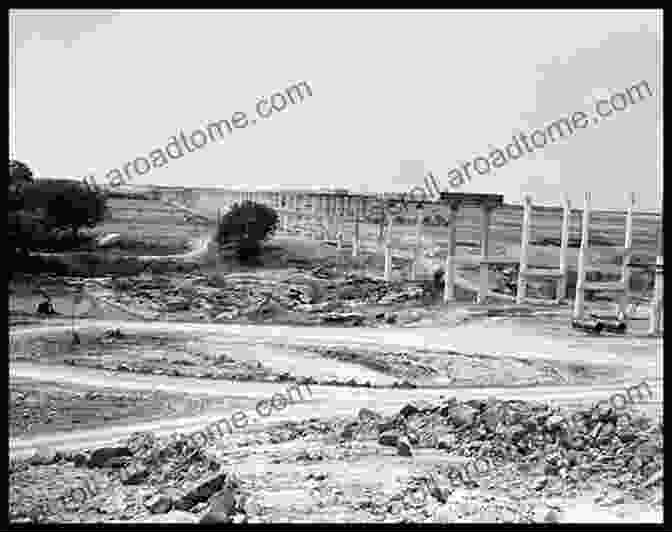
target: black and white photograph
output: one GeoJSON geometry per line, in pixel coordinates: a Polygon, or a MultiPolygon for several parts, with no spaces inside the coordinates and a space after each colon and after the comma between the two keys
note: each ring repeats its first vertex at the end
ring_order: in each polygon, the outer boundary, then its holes
{"type": "Polygon", "coordinates": [[[176,9],[9,9],[8,350],[8,529],[104,525],[121,530],[140,524],[272,529],[277,524],[353,528],[421,525],[428,529],[470,524],[475,528],[534,527],[663,527],[663,9],[176,9]]]}

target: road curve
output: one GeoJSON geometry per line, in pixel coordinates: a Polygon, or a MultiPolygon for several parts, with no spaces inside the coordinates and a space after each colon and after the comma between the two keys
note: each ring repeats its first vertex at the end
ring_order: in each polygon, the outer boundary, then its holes
{"type": "MultiPolygon", "coordinates": [[[[153,431],[160,435],[197,430],[214,421],[231,415],[244,405],[249,422],[244,431],[279,421],[356,414],[359,408],[367,407],[383,413],[397,410],[412,399],[437,399],[441,396],[455,396],[459,399],[482,399],[492,396],[508,399],[534,400],[561,404],[574,404],[578,401],[593,402],[606,399],[634,383],[624,378],[623,384],[600,386],[564,386],[415,389],[374,389],[310,385],[310,396],[278,413],[263,418],[254,410],[258,402],[286,389],[287,384],[244,382],[136,374],[30,362],[12,361],[10,365],[10,378],[26,378],[94,386],[114,387],[123,390],[155,390],[213,396],[232,400],[232,404],[197,416],[144,422],[133,425],[122,424],[96,429],[10,439],[10,456],[24,457],[44,446],[59,449],[89,448],[121,440],[135,431],[153,431]]],[[[590,339],[590,349],[576,345],[576,339],[552,339],[528,331],[523,334],[512,334],[510,327],[487,327],[477,324],[448,329],[428,328],[409,329],[397,328],[384,329],[202,324],[194,323],[80,320],[77,329],[96,331],[117,328],[129,333],[189,333],[214,335],[242,342],[262,342],[271,344],[279,351],[284,346],[342,344],[353,346],[372,346],[399,349],[418,347],[434,350],[451,350],[463,353],[476,353],[612,365],[625,365],[636,370],[641,379],[647,379],[654,396],[643,406],[647,412],[658,410],[662,404],[662,339],[647,339],[647,349],[636,357],[626,358],[628,345],[623,353],[615,352],[613,343],[590,339]]],[[[52,323],[46,326],[11,328],[9,346],[43,336],[67,335],[71,328],[70,322],[52,323]]]]}

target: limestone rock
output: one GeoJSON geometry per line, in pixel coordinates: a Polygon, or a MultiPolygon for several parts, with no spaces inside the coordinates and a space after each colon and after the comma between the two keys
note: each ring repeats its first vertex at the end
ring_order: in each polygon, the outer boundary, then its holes
{"type": "Polygon", "coordinates": [[[127,447],[106,447],[95,450],[92,454],[88,462],[89,467],[104,467],[108,461],[113,458],[126,457],[132,456],[131,450],[127,447]]]}
{"type": "Polygon", "coordinates": [[[400,436],[397,432],[391,431],[386,431],[380,435],[378,442],[384,446],[391,446],[396,447],[398,443],[400,436]]]}
{"type": "Polygon", "coordinates": [[[151,517],[145,522],[154,523],[181,524],[198,523],[198,517],[191,513],[178,510],[174,510],[164,514],[158,514],[151,517]]]}

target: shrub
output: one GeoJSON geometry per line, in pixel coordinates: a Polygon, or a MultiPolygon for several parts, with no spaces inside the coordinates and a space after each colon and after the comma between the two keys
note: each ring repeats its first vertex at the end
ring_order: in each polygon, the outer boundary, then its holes
{"type": "Polygon", "coordinates": [[[8,212],[23,210],[23,188],[34,181],[33,172],[26,164],[16,160],[9,160],[9,167],[8,196],[8,212]]]}
{"type": "Polygon", "coordinates": [[[260,254],[262,242],[274,233],[277,229],[279,221],[276,211],[268,206],[245,200],[242,204],[235,204],[220,220],[217,232],[217,241],[221,245],[233,242],[236,244],[236,250],[240,259],[247,260],[255,258],[260,254]]]}
{"type": "Polygon", "coordinates": [[[45,225],[51,230],[71,229],[74,240],[78,239],[78,230],[83,227],[93,227],[104,219],[106,208],[106,196],[91,188],[83,186],[80,182],[69,180],[39,180],[24,187],[24,207],[28,210],[41,214],[45,225]]]}
{"type": "Polygon", "coordinates": [[[9,185],[17,185],[29,183],[34,181],[34,174],[27,164],[17,160],[9,160],[9,185]]]}

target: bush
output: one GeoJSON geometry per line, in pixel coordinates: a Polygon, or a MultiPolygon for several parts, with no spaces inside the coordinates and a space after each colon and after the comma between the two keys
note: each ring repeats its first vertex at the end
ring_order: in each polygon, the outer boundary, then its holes
{"type": "Polygon", "coordinates": [[[78,230],[82,227],[92,227],[104,218],[106,207],[106,195],[84,187],[79,181],[47,179],[34,180],[29,168],[24,164],[10,161],[10,183],[8,189],[9,200],[8,219],[8,247],[14,270],[38,271],[42,268],[52,271],[61,271],[68,268],[55,261],[33,260],[29,257],[30,251],[41,250],[64,251],[82,247],[91,248],[91,237],[83,239],[78,230]],[[70,230],[69,234],[62,234],[59,230],[70,230]]]}
{"type": "Polygon", "coordinates": [[[104,219],[106,208],[106,196],[92,188],[86,187],[79,182],[68,180],[39,180],[25,186],[23,192],[24,207],[28,210],[42,214],[45,225],[51,230],[68,229],[72,231],[73,239],[77,239],[79,229],[83,227],[93,227],[104,219]]]}
{"type": "Polygon", "coordinates": [[[27,255],[29,250],[34,248],[35,242],[46,238],[48,231],[41,216],[30,211],[21,210],[17,211],[8,211],[8,239],[10,252],[21,251],[23,255],[27,255]]]}
{"type": "Polygon", "coordinates": [[[279,219],[275,210],[265,205],[245,200],[242,204],[236,204],[221,218],[217,232],[217,240],[220,245],[236,242],[236,251],[240,259],[247,260],[258,257],[261,251],[261,244],[277,230],[279,219]]]}
{"type": "Polygon", "coordinates": [[[18,160],[9,160],[9,177],[8,186],[19,185],[32,182],[34,181],[34,174],[28,165],[18,160]]]}

